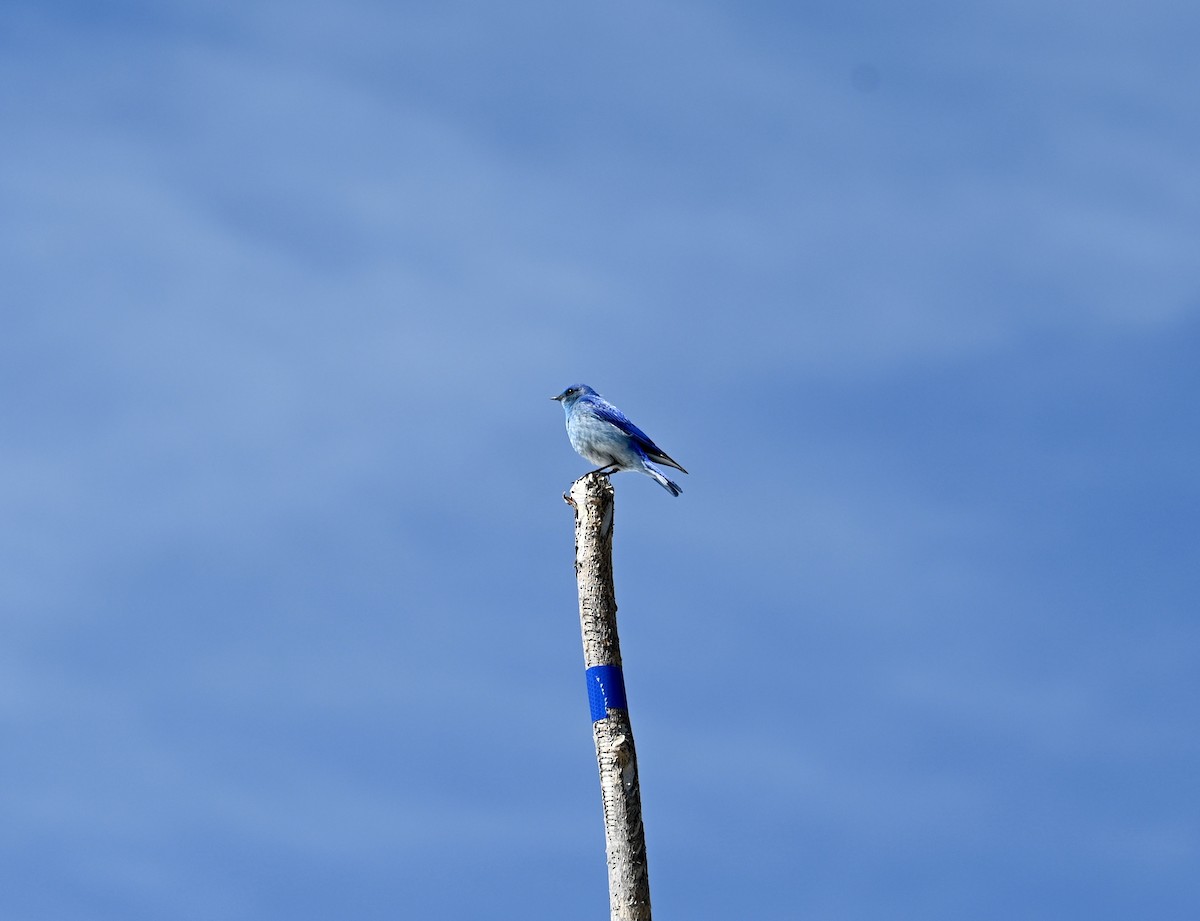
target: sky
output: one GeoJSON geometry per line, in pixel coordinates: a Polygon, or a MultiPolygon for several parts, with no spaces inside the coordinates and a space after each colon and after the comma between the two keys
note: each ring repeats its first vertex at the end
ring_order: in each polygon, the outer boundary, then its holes
{"type": "Polygon", "coordinates": [[[0,861],[0,916],[11,921],[603,918],[607,910],[603,831],[578,628],[571,514],[560,495],[590,465],[570,450],[554,395],[577,382],[600,390],[690,471],[676,500],[644,476],[616,476],[615,570],[627,688],[638,747],[653,903],[659,917],[823,921],[1190,920],[1200,916],[1200,481],[1200,106],[1195,3],[718,3],[75,2],[8,0],[0,9],[0,861]]]}

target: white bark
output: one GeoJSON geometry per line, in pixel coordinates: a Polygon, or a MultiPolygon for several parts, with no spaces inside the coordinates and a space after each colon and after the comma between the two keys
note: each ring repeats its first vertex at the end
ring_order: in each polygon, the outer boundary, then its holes
{"type": "MultiPolygon", "coordinates": [[[[608,708],[606,717],[593,723],[604,813],[611,921],[650,921],[651,913],[645,844],[635,747],[627,709],[608,708]]],[[[600,665],[621,666],[612,565],[613,489],[606,476],[591,473],[574,483],[566,500],[575,508],[576,567],[585,669],[600,665]]]]}

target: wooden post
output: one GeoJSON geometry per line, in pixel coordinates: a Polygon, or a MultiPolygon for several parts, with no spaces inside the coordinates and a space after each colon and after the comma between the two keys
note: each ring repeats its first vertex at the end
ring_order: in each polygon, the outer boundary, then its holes
{"type": "Polygon", "coordinates": [[[625,694],[616,619],[616,605],[612,569],[612,550],[614,491],[606,476],[591,473],[574,483],[565,499],[575,510],[576,568],[583,649],[603,805],[608,869],[611,921],[650,921],[651,915],[646,855],[636,755],[625,694]]]}

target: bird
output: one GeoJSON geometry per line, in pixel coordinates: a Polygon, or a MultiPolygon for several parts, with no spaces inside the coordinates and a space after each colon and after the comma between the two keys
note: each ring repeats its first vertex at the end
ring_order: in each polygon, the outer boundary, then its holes
{"type": "Polygon", "coordinates": [[[565,413],[567,433],[573,449],[584,458],[601,466],[590,472],[608,475],[625,470],[642,473],[650,477],[675,497],[683,490],[652,465],[651,461],[688,472],[660,448],[623,413],[589,386],[577,383],[551,399],[561,402],[565,413]]]}

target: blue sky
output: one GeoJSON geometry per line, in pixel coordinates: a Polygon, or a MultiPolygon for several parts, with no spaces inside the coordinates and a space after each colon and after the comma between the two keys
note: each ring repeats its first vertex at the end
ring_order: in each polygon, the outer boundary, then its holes
{"type": "Polygon", "coordinates": [[[4,919],[599,918],[606,910],[602,829],[575,608],[571,519],[560,493],[588,465],[570,451],[553,394],[584,381],[609,396],[691,471],[676,501],[644,477],[617,477],[616,573],[627,681],[642,770],[653,900],[661,917],[730,919],[1194,919],[1200,909],[1199,534],[1200,82],[1194,4],[884,4],[62,3],[13,0],[0,9],[0,376],[0,625],[0,829],[4,919]]]}

